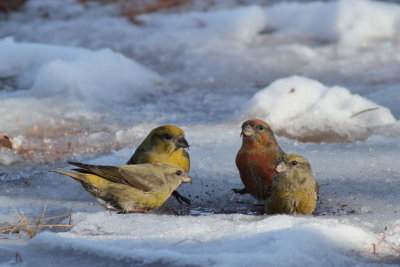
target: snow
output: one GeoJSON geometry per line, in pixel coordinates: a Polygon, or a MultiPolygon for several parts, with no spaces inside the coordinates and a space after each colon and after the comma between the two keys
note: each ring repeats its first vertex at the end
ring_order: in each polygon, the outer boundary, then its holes
{"type": "Polygon", "coordinates": [[[49,97],[56,96],[64,98],[69,97],[75,100],[80,100],[87,104],[95,104],[101,102],[132,103],[138,100],[146,87],[151,85],[153,93],[160,93],[155,90],[164,81],[160,76],[131,59],[105,48],[96,52],[80,48],[28,43],[17,43],[10,39],[0,40],[0,50],[2,66],[0,66],[1,77],[5,78],[15,76],[17,89],[29,89],[29,96],[40,97],[49,97]],[[109,79],[102,79],[108,75],[109,79]]]}
{"type": "Polygon", "coordinates": [[[167,18],[163,15],[143,15],[138,17],[147,23],[149,27],[161,27],[168,35],[172,35],[178,42],[186,43],[193,43],[193,45],[203,44],[205,39],[213,45],[219,42],[223,37],[224,41],[234,41],[236,45],[251,43],[256,38],[257,34],[265,28],[266,24],[266,14],[260,6],[250,6],[227,10],[220,10],[213,12],[206,13],[202,12],[193,12],[185,16],[179,15],[169,15],[167,18]],[[193,30],[198,33],[193,35],[193,30]]]}
{"type": "Polygon", "coordinates": [[[267,9],[268,25],[271,28],[298,34],[315,37],[327,41],[337,41],[350,45],[378,39],[391,39],[397,37],[400,31],[400,7],[393,5],[376,1],[356,0],[340,0],[326,3],[322,2],[302,3],[292,3],[284,2],[267,9]]]}
{"type": "MultiPolygon", "coordinates": [[[[40,217],[45,206],[45,218],[73,212],[71,222],[75,227],[51,227],[29,240],[26,233],[0,234],[0,265],[49,266],[169,265],[222,266],[258,266],[267,264],[277,266],[366,266],[399,264],[400,232],[399,166],[396,162],[400,149],[400,109],[399,102],[400,42],[399,4],[366,0],[282,2],[260,6],[261,1],[216,1],[206,9],[203,1],[195,1],[191,7],[140,15],[134,23],[121,16],[116,6],[89,2],[84,4],[71,0],[62,4],[47,0],[30,0],[22,11],[0,18],[0,134],[10,136],[14,149],[0,148],[0,223],[17,223],[23,213],[30,220],[40,217]],[[149,214],[120,214],[108,212],[73,179],[48,171],[54,169],[70,170],[69,160],[98,164],[117,165],[125,163],[150,130],[162,124],[174,124],[183,128],[190,146],[192,184],[182,185],[178,191],[193,201],[191,206],[181,205],[172,197],[159,209],[149,214]],[[262,215],[262,205],[248,195],[235,195],[230,189],[243,187],[235,165],[235,156],[241,144],[240,127],[243,121],[255,116],[270,123],[283,150],[305,156],[311,163],[315,178],[320,186],[320,196],[315,216],[262,215]]],[[[69,218],[60,218],[55,223],[69,223],[69,218]]]]}
{"type": "MultiPolygon", "coordinates": [[[[313,219],[309,220],[300,217],[280,216],[274,216],[267,218],[250,218],[244,215],[236,216],[229,215],[201,217],[186,217],[178,222],[169,216],[165,218],[153,215],[145,216],[141,215],[123,219],[118,225],[126,226],[116,231],[115,219],[104,212],[87,221],[85,219],[75,227],[79,234],[73,232],[63,234],[59,236],[49,233],[41,235],[30,243],[33,248],[48,251],[61,251],[74,259],[84,251],[87,256],[95,258],[102,257],[107,261],[145,264],[192,265],[204,266],[209,264],[218,265],[258,266],[264,264],[275,264],[279,266],[296,265],[299,261],[305,264],[314,265],[318,263],[329,264],[333,262],[337,264],[356,264],[357,260],[350,260],[343,256],[344,252],[343,248],[360,252],[368,248],[368,242],[377,241],[371,233],[346,225],[341,224],[334,220],[326,220],[322,222],[313,219]],[[145,223],[151,231],[138,232],[132,229],[141,228],[145,223]],[[155,230],[160,223],[169,225],[160,231],[155,230]],[[114,238],[104,237],[114,232],[114,238]],[[100,220],[102,224],[97,224],[92,220],[100,220]],[[314,251],[316,247],[320,248],[318,252],[314,251]],[[287,253],[293,256],[287,259],[287,253]],[[267,250],[260,243],[267,245],[267,250]],[[284,246],[286,251],[281,251],[284,246]],[[309,240],[308,244],[303,242],[309,240]],[[95,243],[86,240],[96,241],[95,243]],[[120,238],[117,242],[116,237],[120,238]]],[[[51,257],[46,262],[52,261],[51,257]]]]}
{"type": "Polygon", "coordinates": [[[309,79],[305,77],[293,76],[275,81],[270,85],[257,93],[253,97],[245,106],[244,113],[238,117],[244,118],[249,117],[257,117],[269,122],[278,134],[280,133],[291,137],[308,141],[321,141],[317,138],[323,138],[322,141],[327,141],[330,137],[334,140],[339,141],[354,141],[355,137],[360,138],[367,136],[374,132],[370,129],[395,123],[396,121],[390,110],[356,94],[352,94],[345,88],[337,86],[327,87],[317,81],[309,79]]]}

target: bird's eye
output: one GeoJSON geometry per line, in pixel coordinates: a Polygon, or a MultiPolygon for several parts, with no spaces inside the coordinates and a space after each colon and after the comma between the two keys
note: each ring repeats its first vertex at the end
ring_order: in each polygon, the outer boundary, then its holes
{"type": "Polygon", "coordinates": [[[170,140],[172,139],[172,135],[168,134],[165,134],[164,137],[165,139],[170,140]]]}
{"type": "Polygon", "coordinates": [[[183,171],[179,170],[177,172],[176,170],[176,175],[181,176],[183,173],[183,171]]]}
{"type": "Polygon", "coordinates": [[[293,165],[297,165],[299,163],[296,161],[292,161],[291,164],[293,165]]]}
{"type": "Polygon", "coordinates": [[[265,128],[261,125],[259,125],[258,128],[259,130],[263,130],[265,128]]]}

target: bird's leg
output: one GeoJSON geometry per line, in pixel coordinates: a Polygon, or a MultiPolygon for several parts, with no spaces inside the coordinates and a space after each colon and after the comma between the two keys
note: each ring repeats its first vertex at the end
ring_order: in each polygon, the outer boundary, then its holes
{"type": "Polygon", "coordinates": [[[173,191],[172,195],[175,197],[178,202],[182,205],[182,201],[189,205],[191,205],[191,203],[190,199],[187,198],[183,196],[179,193],[177,191],[173,191]]]}
{"type": "Polygon", "coordinates": [[[130,209],[132,210],[122,211],[118,212],[118,214],[122,214],[133,213],[143,213],[145,214],[149,212],[149,210],[141,209],[130,209]]]}
{"type": "Polygon", "coordinates": [[[249,194],[248,190],[246,189],[248,188],[245,188],[241,189],[232,189],[232,190],[234,193],[243,195],[244,194],[249,194]]]}

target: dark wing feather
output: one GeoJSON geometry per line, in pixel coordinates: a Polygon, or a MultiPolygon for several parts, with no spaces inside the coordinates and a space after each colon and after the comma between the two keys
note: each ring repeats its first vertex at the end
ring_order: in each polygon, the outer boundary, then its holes
{"type": "Polygon", "coordinates": [[[133,165],[130,167],[131,169],[122,168],[118,166],[111,166],[93,165],[74,162],[69,162],[69,164],[76,166],[82,169],[87,172],[98,175],[103,178],[116,183],[128,185],[136,188],[146,192],[153,191],[154,189],[164,185],[164,181],[158,176],[149,169],[145,173],[140,171],[141,166],[137,165],[133,165]],[[131,171],[132,168],[136,168],[138,172],[131,171]]]}
{"type": "Polygon", "coordinates": [[[127,163],[125,164],[137,164],[139,161],[139,155],[141,155],[146,152],[144,148],[139,147],[134,153],[127,163]]]}
{"type": "Polygon", "coordinates": [[[78,167],[81,169],[73,169],[81,173],[88,173],[97,175],[103,178],[113,182],[122,184],[129,185],[129,184],[119,173],[118,167],[114,166],[107,166],[95,165],[87,164],[76,162],[67,162],[70,164],[78,167]]]}

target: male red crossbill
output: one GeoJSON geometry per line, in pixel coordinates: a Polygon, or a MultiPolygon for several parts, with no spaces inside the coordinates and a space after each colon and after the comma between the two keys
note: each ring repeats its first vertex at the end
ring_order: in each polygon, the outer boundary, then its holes
{"type": "Polygon", "coordinates": [[[191,179],[183,169],[166,164],[158,163],[115,166],[104,166],[84,164],[83,163],[69,162],[70,164],[78,167],[78,169],[73,169],[77,172],[68,172],[53,170],[55,172],[69,176],[80,182],[86,190],[96,197],[97,200],[108,209],[120,211],[124,213],[137,212],[146,213],[161,206],[169,197],[174,190],[182,183],[191,182],[191,179]]]}
{"type": "Polygon", "coordinates": [[[242,145],[236,157],[236,165],[239,171],[241,179],[245,187],[245,188],[241,190],[233,189],[237,193],[249,193],[257,199],[266,199],[267,190],[271,182],[277,174],[275,170],[278,158],[281,158],[284,153],[279,146],[269,125],[264,121],[256,119],[252,119],[244,122],[242,126],[241,136],[243,136],[242,145]]]}
{"type": "MultiPolygon", "coordinates": [[[[153,129],[139,146],[126,164],[163,163],[169,164],[183,169],[187,174],[190,169],[190,160],[188,152],[184,149],[189,147],[189,145],[185,138],[185,134],[183,130],[178,127],[171,125],[165,125],[153,129]]],[[[179,202],[181,200],[189,204],[190,204],[190,200],[182,196],[175,190],[172,195],[176,197],[179,202]]]]}
{"type": "Polygon", "coordinates": [[[265,213],[270,214],[282,213],[289,214],[310,214],[315,210],[318,193],[318,185],[313,177],[311,165],[304,157],[294,154],[285,154],[282,158],[278,160],[278,164],[276,168],[277,176],[272,181],[267,193],[267,198],[265,202],[265,213]]]}

